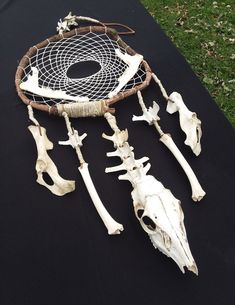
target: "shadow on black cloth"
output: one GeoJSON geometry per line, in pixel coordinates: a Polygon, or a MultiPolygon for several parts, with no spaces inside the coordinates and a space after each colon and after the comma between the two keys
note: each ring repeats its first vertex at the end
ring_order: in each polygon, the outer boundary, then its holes
{"type": "Polygon", "coordinates": [[[209,305],[234,304],[235,240],[234,169],[234,131],[184,59],[138,1],[104,1],[45,0],[37,1],[11,1],[0,12],[1,40],[0,55],[1,59],[0,88],[1,111],[0,115],[1,147],[0,151],[1,169],[0,206],[0,305],[71,305],[112,304],[209,305]],[[199,268],[199,278],[188,272],[184,276],[174,263],[154,249],[134,216],[130,194],[131,188],[128,182],[118,181],[116,174],[105,175],[104,167],[119,163],[105,157],[106,152],[112,150],[110,143],[100,137],[102,133],[112,134],[103,118],[72,121],[79,131],[88,133],[83,149],[99,193],[110,213],[125,226],[125,231],[119,236],[108,236],[92,204],[77,170],[78,162],[72,149],[59,147],[56,142],[67,138],[63,120],[39,112],[35,114],[41,125],[47,128],[48,135],[55,145],[51,155],[63,177],[76,180],[77,191],[61,198],[54,196],[35,182],[35,169],[36,149],[33,139],[27,129],[29,123],[26,109],[15,93],[14,76],[18,61],[30,46],[54,34],[58,19],[66,15],[70,10],[75,14],[89,16],[105,21],[125,23],[136,30],[135,36],[124,37],[125,41],[143,55],[160,78],[169,93],[175,90],[181,93],[189,108],[197,112],[203,123],[202,153],[197,159],[183,143],[184,136],[178,126],[178,116],[166,114],[165,105],[158,88],[152,83],[143,93],[149,106],[154,98],[159,101],[161,109],[162,127],[171,133],[177,144],[195,171],[207,195],[203,201],[197,204],[191,202],[189,185],[182,171],[174,159],[158,141],[154,130],[141,123],[131,123],[131,115],[141,113],[135,96],[116,104],[117,117],[120,128],[129,128],[130,144],[135,147],[136,157],[149,156],[152,166],[150,173],[154,175],[181,200],[185,216],[185,223],[192,252],[199,268]]]}

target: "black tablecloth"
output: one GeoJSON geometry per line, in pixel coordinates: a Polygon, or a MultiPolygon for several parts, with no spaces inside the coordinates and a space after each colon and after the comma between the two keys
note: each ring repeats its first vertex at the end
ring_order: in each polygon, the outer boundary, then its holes
{"type": "Polygon", "coordinates": [[[0,152],[1,172],[0,197],[0,305],[11,305],[136,304],[166,304],[209,305],[234,304],[234,289],[235,254],[234,235],[235,230],[234,177],[234,131],[184,59],[138,1],[107,1],[42,0],[38,1],[16,0],[0,4],[1,41],[0,46],[1,69],[0,78],[0,129],[1,137],[0,152]],[[203,123],[202,154],[196,158],[187,146],[183,146],[184,136],[178,125],[178,114],[170,115],[165,112],[165,103],[158,88],[152,83],[143,93],[149,106],[155,98],[160,104],[161,126],[171,134],[196,173],[207,195],[200,203],[194,204],[190,197],[190,189],[187,179],[176,161],[158,140],[154,129],[142,123],[131,123],[132,114],[141,114],[135,95],[115,105],[118,123],[121,129],[128,128],[130,144],[135,147],[136,157],[149,156],[152,166],[150,173],[159,179],[181,200],[185,216],[185,224],[191,249],[199,269],[198,278],[189,272],[183,275],[175,263],[153,248],[147,236],[143,231],[133,213],[130,183],[117,180],[118,174],[104,174],[104,167],[119,164],[118,160],[106,158],[105,153],[113,150],[111,143],[101,138],[102,131],[111,134],[111,130],[103,118],[73,120],[73,124],[80,131],[89,133],[83,147],[83,151],[99,193],[106,207],[114,217],[124,225],[125,231],[119,236],[108,236],[94,208],[77,169],[78,162],[72,148],[59,146],[56,142],[67,138],[63,120],[40,112],[34,113],[42,126],[47,128],[48,137],[54,142],[54,149],[50,154],[64,178],[76,180],[77,191],[63,197],[57,197],[36,183],[35,163],[36,157],[35,143],[27,128],[29,124],[26,108],[15,93],[14,74],[19,60],[29,47],[54,34],[58,19],[65,16],[70,10],[75,14],[89,16],[105,21],[124,23],[135,29],[136,34],[123,39],[144,56],[170,93],[174,90],[180,92],[189,108],[197,112],[203,123]]]}

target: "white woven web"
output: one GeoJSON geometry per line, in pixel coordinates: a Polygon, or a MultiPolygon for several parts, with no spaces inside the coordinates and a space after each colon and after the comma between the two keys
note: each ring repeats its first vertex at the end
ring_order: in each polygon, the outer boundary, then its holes
{"type": "MultiPolygon", "coordinates": [[[[24,75],[21,81],[26,81],[32,72],[31,68],[36,67],[39,73],[39,86],[56,90],[62,90],[72,96],[83,96],[87,97],[92,101],[108,98],[108,94],[116,88],[118,84],[118,79],[123,73],[128,66],[115,54],[115,49],[119,49],[124,53],[126,52],[116,41],[111,39],[106,33],[99,33],[89,32],[85,34],[81,34],[55,42],[51,42],[45,47],[37,50],[35,55],[29,59],[29,64],[24,69],[24,75]],[[78,62],[94,61],[100,65],[100,70],[94,74],[81,78],[72,78],[68,77],[67,73],[70,67],[78,62]]],[[[121,91],[125,91],[134,87],[139,84],[143,83],[146,75],[144,69],[140,66],[134,77],[123,87],[121,91]]],[[[40,96],[26,91],[26,95],[34,102],[50,104],[64,102],[60,100],[54,100],[40,96]]]]}

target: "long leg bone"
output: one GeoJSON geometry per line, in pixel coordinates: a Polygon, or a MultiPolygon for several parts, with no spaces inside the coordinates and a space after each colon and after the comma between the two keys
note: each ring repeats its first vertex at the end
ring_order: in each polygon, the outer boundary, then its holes
{"type": "Polygon", "coordinates": [[[97,211],[106,227],[109,235],[120,234],[123,230],[123,226],[119,223],[114,220],[108,212],[101,201],[98,195],[92,180],[88,169],[88,165],[85,161],[82,154],[81,149],[83,139],[88,135],[86,134],[81,135],[83,136],[79,136],[77,130],[74,130],[71,126],[67,113],[63,111],[63,114],[66,124],[68,132],[69,140],[65,141],[60,141],[59,144],[64,145],[71,145],[76,151],[80,164],[79,168],[78,168],[80,172],[89,194],[97,211]]]}
{"type": "Polygon", "coordinates": [[[29,104],[28,108],[29,116],[30,120],[37,126],[31,125],[28,128],[32,134],[36,143],[38,155],[36,163],[37,181],[40,184],[46,187],[54,194],[61,196],[69,192],[72,192],[75,188],[75,182],[70,180],[66,180],[62,178],[59,174],[55,164],[49,156],[46,150],[50,150],[53,148],[53,144],[47,137],[45,128],[41,127],[38,122],[33,115],[32,107],[29,104]],[[43,173],[47,173],[51,177],[53,184],[51,185],[46,182],[43,177],[43,173]]]}
{"type": "Polygon", "coordinates": [[[159,107],[157,103],[153,101],[153,107],[146,108],[143,98],[140,91],[137,92],[139,103],[143,112],[143,116],[133,116],[133,121],[146,121],[150,125],[154,125],[160,136],[160,140],[172,153],[179,163],[183,169],[190,183],[192,191],[192,199],[195,201],[200,201],[204,197],[205,193],[192,169],[178,148],[174,142],[170,134],[167,134],[163,132],[158,122],[160,119],[158,115],[159,107]]]}
{"type": "Polygon", "coordinates": [[[129,144],[127,131],[121,131],[116,124],[115,117],[109,113],[105,113],[105,117],[114,132],[113,136],[108,136],[103,133],[103,137],[112,141],[116,150],[106,155],[110,157],[119,156],[122,161],[122,165],[106,169],[106,173],[125,169],[126,173],[119,176],[119,180],[127,180],[132,184],[133,190],[131,194],[132,196],[135,214],[145,232],[148,234],[155,248],[157,248],[166,255],[174,260],[184,273],[184,267],[198,275],[197,267],[192,255],[189,246],[183,220],[183,212],[181,208],[180,201],[174,197],[172,193],[167,189],[157,180],[152,176],[147,174],[150,168],[150,163],[144,164],[149,159],[146,157],[136,160],[134,156],[133,149],[129,144]]]}
{"type": "Polygon", "coordinates": [[[201,121],[197,118],[197,114],[195,112],[191,112],[186,106],[183,101],[182,97],[179,93],[175,92],[171,93],[169,97],[167,93],[161,82],[156,75],[152,72],[152,76],[154,80],[159,86],[164,98],[167,100],[167,107],[166,109],[168,113],[172,114],[177,111],[179,112],[179,117],[181,129],[183,130],[186,135],[186,139],[184,143],[189,146],[197,157],[201,151],[201,146],[200,141],[202,134],[201,125],[201,121]]]}

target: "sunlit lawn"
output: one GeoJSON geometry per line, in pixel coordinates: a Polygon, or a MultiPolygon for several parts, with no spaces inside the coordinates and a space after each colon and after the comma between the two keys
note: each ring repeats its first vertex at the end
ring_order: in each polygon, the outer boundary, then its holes
{"type": "Polygon", "coordinates": [[[185,57],[197,75],[207,88],[210,93],[233,125],[235,128],[235,31],[235,4],[233,0],[222,1],[196,0],[192,1],[154,0],[140,0],[185,57]]]}

